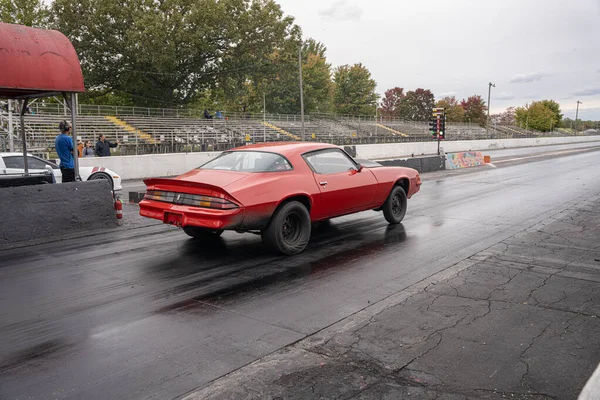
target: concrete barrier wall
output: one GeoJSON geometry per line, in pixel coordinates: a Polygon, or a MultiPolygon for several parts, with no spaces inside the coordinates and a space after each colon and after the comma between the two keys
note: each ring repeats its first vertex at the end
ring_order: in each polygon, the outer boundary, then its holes
{"type": "Polygon", "coordinates": [[[181,153],[122,156],[118,156],[87,158],[80,159],[80,166],[99,166],[108,168],[118,173],[124,179],[140,179],[148,177],[161,177],[178,175],[193,169],[207,162],[220,154],[220,152],[197,152],[193,153],[181,153]]]}
{"type": "MultiPolygon", "coordinates": [[[[468,151],[479,151],[509,148],[564,144],[587,142],[600,142],[600,136],[581,136],[577,137],[536,138],[526,139],[502,139],[486,140],[454,141],[442,142],[441,145],[445,153],[468,151]]],[[[414,155],[433,154],[437,153],[437,142],[430,142],[400,143],[360,145],[356,146],[356,154],[358,158],[376,159],[389,158],[414,155]]]]}
{"type": "MultiPolygon", "coordinates": [[[[134,156],[115,156],[99,158],[86,158],[80,159],[80,166],[97,166],[106,167],[120,174],[123,179],[140,179],[148,177],[173,176],[178,175],[197,167],[218,155],[218,152],[199,152],[193,153],[158,154],[134,156]]],[[[479,151],[508,148],[587,142],[600,142],[600,136],[581,136],[577,137],[482,140],[441,142],[444,152],[479,151]]],[[[437,153],[437,142],[417,142],[413,143],[394,143],[348,146],[349,153],[358,158],[374,160],[390,158],[398,158],[422,155],[431,155],[437,153]]]]}
{"type": "Polygon", "coordinates": [[[0,188],[0,249],[8,247],[16,242],[29,241],[74,234],[117,225],[116,217],[111,189],[107,181],[98,180],[94,181],[57,184],[44,184],[27,186],[0,188]]]}

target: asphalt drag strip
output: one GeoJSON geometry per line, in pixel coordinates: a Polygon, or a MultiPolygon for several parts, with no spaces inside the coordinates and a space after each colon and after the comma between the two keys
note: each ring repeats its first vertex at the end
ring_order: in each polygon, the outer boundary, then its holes
{"type": "Polygon", "coordinates": [[[184,400],[239,398],[333,398],[380,399],[384,398],[453,399],[575,399],[600,360],[600,261],[597,242],[600,237],[600,196],[576,205],[453,266],[300,342],[257,361],[187,396],[184,400]]]}

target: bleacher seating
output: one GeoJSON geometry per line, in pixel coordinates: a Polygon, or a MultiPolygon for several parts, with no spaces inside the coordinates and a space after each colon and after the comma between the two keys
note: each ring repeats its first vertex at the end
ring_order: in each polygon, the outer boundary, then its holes
{"type": "MultiPolygon", "coordinates": [[[[93,106],[80,105],[84,115],[77,116],[77,135],[83,139],[95,141],[102,133],[111,141],[121,140],[122,145],[116,150],[122,154],[136,154],[206,150],[223,150],[248,143],[271,141],[301,140],[303,131],[299,115],[222,113],[226,118],[205,119],[198,110],[176,110],[146,109],[137,107],[93,106]]],[[[334,143],[340,145],[434,140],[429,130],[428,122],[418,122],[395,119],[377,119],[370,117],[357,117],[320,114],[306,116],[304,126],[305,140],[334,143]]],[[[63,115],[64,108],[61,104],[51,107],[35,107],[36,115],[25,115],[26,132],[29,148],[53,150],[59,122],[70,117],[63,115]]],[[[488,133],[485,128],[474,124],[446,123],[446,140],[467,140],[493,138],[529,137],[540,135],[568,135],[560,131],[549,133],[534,132],[514,126],[491,125],[488,133]]],[[[0,109],[0,149],[6,149],[7,115],[0,109]]],[[[14,117],[15,130],[19,125],[19,118],[14,117]]]]}

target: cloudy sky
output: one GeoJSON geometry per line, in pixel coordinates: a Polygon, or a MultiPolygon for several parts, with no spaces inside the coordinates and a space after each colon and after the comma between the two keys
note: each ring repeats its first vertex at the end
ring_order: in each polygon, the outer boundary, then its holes
{"type": "Polygon", "coordinates": [[[497,84],[492,90],[491,112],[499,112],[512,105],[518,106],[536,100],[551,98],[559,102],[565,115],[574,118],[577,99],[581,101],[579,118],[600,120],[600,0],[331,0],[277,0],[286,13],[295,17],[305,36],[322,41],[328,48],[328,61],[335,66],[361,62],[368,67],[378,84],[378,91],[381,95],[386,89],[397,86],[410,90],[420,87],[431,89],[438,98],[447,94],[455,95],[460,99],[476,93],[487,99],[488,81],[497,84]]]}

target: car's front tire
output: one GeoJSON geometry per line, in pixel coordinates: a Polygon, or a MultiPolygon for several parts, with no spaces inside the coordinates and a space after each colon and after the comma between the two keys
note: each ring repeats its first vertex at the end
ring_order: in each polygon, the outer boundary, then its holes
{"type": "Polygon", "coordinates": [[[311,232],[311,222],[309,213],[305,206],[299,202],[295,201],[291,201],[280,206],[273,215],[266,229],[261,232],[261,236],[264,244],[273,249],[285,255],[292,255],[302,252],[306,247],[310,238],[311,232]]]}
{"type": "Polygon", "coordinates": [[[399,186],[394,186],[385,202],[382,207],[383,213],[386,220],[391,224],[399,224],[403,219],[406,213],[407,203],[407,197],[405,192],[403,188],[399,186]]]}
{"type": "Polygon", "coordinates": [[[110,175],[107,174],[103,172],[97,172],[99,173],[92,174],[88,179],[89,181],[94,180],[107,180],[111,186],[111,190],[114,190],[114,182],[110,175]]]}
{"type": "Polygon", "coordinates": [[[194,238],[199,239],[215,239],[221,236],[224,230],[218,230],[206,228],[190,226],[184,226],[183,230],[186,234],[194,238]]]}

